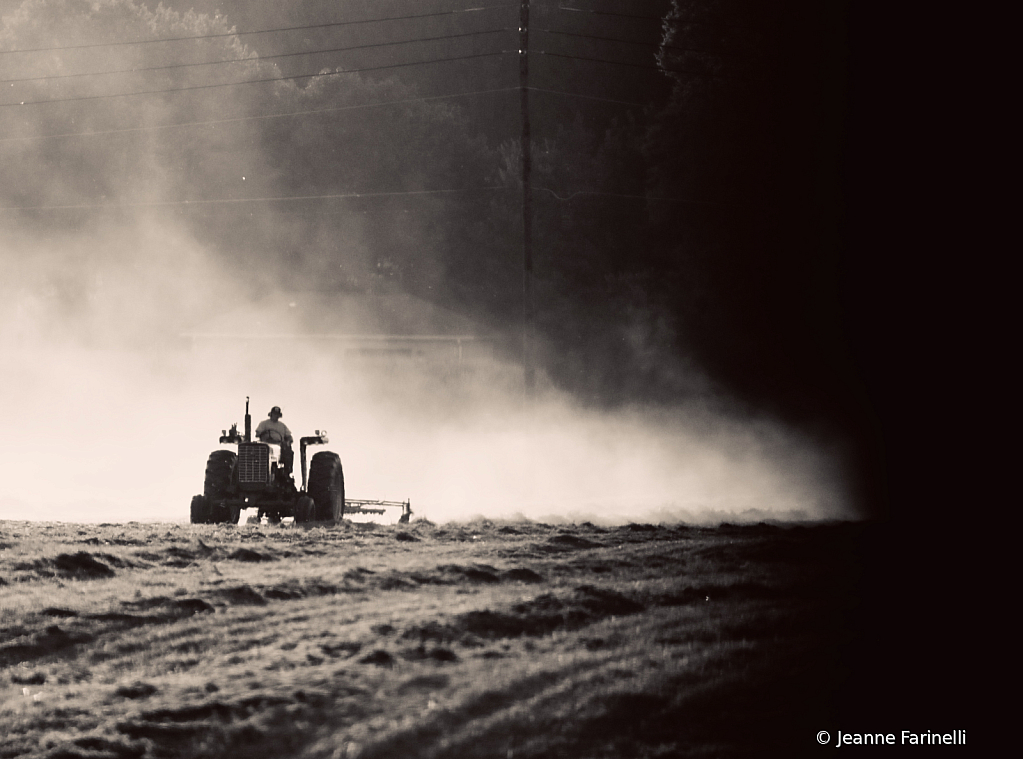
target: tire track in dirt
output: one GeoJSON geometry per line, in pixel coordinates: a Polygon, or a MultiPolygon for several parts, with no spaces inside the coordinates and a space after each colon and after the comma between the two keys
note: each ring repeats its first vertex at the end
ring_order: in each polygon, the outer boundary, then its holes
{"type": "MultiPolygon", "coordinates": [[[[364,759],[385,759],[402,756],[433,757],[450,742],[450,737],[462,733],[467,726],[514,708],[557,686],[564,679],[598,666],[596,662],[580,662],[570,667],[533,673],[516,679],[499,687],[464,694],[459,701],[441,708],[428,707],[427,713],[417,714],[413,724],[387,731],[381,736],[371,736],[362,731],[353,731],[342,737],[338,737],[339,730],[332,728],[328,731],[329,737],[322,737],[301,754],[306,759],[325,759],[338,756],[338,743],[343,746],[342,750],[364,759]]],[[[450,680],[431,676],[422,676],[401,685],[398,690],[403,693],[420,690],[427,692],[444,688],[450,680]]]]}
{"type": "MultiPolygon", "coordinates": [[[[118,725],[118,729],[130,738],[151,740],[171,751],[188,751],[196,744],[217,740],[233,746],[239,741],[244,742],[241,724],[263,709],[292,704],[291,700],[277,696],[234,704],[214,700],[197,710],[145,711],[138,719],[118,725]]],[[[634,613],[643,607],[619,594],[586,585],[560,597],[545,594],[496,612],[518,620],[516,627],[488,628],[495,638],[528,634],[541,635],[556,629],[574,629],[615,613],[634,613]],[[577,616],[585,609],[586,616],[577,616]]],[[[377,634],[388,638],[397,635],[398,655],[406,661],[454,662],[458,659],[450,650],[435,644],[452,635],[470,636],[483,631],[477,618],[470,612],[456,617],[452,631],[437,623],[412,624],[399,635],[382,624],[375,627],[377,634]],[[427,649],[423,641],[433,644],[427,649]]],[[[276,620],[261,607],[255,615],[242,620],[210,618],[209,623],[220,622],[217,639],[236,641],[228,648],[246,648],[275,641],[277,630],[287,630],[289,619],[276,620]],[[247,640],[241,630],[258,627],[265,637],[260,641],[247,640]]],[[[516,686],[507,693],[494,691],[450,714],[438,729],[453,730],[458,722],[479,719],[549,685],[555,675],[543,675],[516,686]]],[[[325,641],[318,644],[323,660],[350,660],[364,649],[364,643],[359,641],[339,642],[325,641]]],[[[390,663],[394,658],[388,653],[388,662],[373,661],[383,650],[379,649],[359,661],[363,664],[390,663]]],[[[299,738],[282,736],[281,751],[299,738]]],[[[159,647],[165,651],[174,649],[169,640],[163,640],[159,647]]],[[[196,634],[206,639],[215,631],[205,630],[196,634]]],[[[218,655],[224,655],[223,646],[218,646],[218,655]]],[[[205,650],[207,660],[214,651],[205,650]]],[[[471,649],[479,644],[469,642],[471,649]]]]}
{"type": "Polygon", "coordinates": [[[141,614],[113,612],[82,614],[69,609],[48,608],[16,629],[5,631],[6,642],[0,645],[0,666],[8,667],[51,656],[74,656],[77,648],[125,631],[152,625],[165,625],[214,610],[210,605],[198,599],[162,599],[158,602],[159,613],[141,614]],[[52,616],[62,617],[64,626],[49,623],[52,616]]]}
{"type": "MultiPolygon", "coordinates": [[[[4,643],[0,644],[0,666],[6,667],[53,655],[71,655],[75,647],[140,627],[170,624],[199,614],[210,613],[219,608],[242,606],[263,606],[269,603],[335,595],[341,593],[365,593],[377,590],[414,589],[424,585],[493,584],[504,582],[540,582],[543,578],[530,570],[519,567],[503,572],[489,565],[466,566],[447,564],[428,570],[379,574],[360,566],[347,570],[338,584],[308,579],[269,585],[238,584],[212,588],[188,598],[171,598],[160,596],[121,602],[123,610],[84,614],[71,609],[50,607],[40,612],[39,617],[59,617],[65,620],[64,627],[42,619],[3,630],[4,643]]],[[[85,551],[74,555],[60,554],[55,560],[40,560],[32,566],[38,572],[40,567],[58,567],[90,577],[110,577],[114,571],[85,551]]],[[[267,554],[239,549],[227,556],[246,563],[270,561],[267,554]]],[[[182,550],[172,546],[165,554],[181,557],[182,550]]],[[[190,562],[196,554],[188,553],[190,562]]]]}

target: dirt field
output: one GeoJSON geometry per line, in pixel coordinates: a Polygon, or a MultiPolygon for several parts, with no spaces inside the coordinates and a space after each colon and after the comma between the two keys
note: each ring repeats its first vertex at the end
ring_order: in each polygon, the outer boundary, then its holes
{"type": "Polygon", "coordinates": [[[840,655],[854,607],[855,552],[863,528],[854,524],[699,528],[630,525],[618,528],[486,522],[440,525],[414,521],[410,526],[352,525],[327,528],[153,524],[94,525],[0,522],[0,736],[0,757],[306,757],[320,759],[396,757],[684,757],[789,755],[820,750],[813,736],[830,720],[829,698],[844,675],[840,655]]]}

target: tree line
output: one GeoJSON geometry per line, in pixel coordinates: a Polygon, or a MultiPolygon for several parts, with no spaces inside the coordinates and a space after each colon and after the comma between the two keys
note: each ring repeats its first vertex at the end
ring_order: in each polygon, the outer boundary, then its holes
{"type": "MultiPolygon", "coordinates": [[[[744,0],[677,0],[656,4],[664,18],[649,62],[660,69],[634,75],[660,78],[662,95],[634,108],[535,93],[533,198],[538,358],[550,381],[595,404],[666,401],[714,389],[796,421],[839,428],[858,412],[850,390],[840,300],[842,113],[844,90],[842,5],[798,0],[767,4],[744,0]]],[[[59,214],[39,209],[7,213],[5,222],[27,229],[88,228],[119,204],[175,214],[216,257],[262,288],[355,290],[396,287],[469,315],[504,338],[509,357],[517,352],[522,310],[520,179],[515,91],[429,100],[441,79],[481,90],[471,61],[416,80],[401,70],[329,75],[330,67],[305,69],[321,76],[287,79],[296,70],[260,56],[258,37],[223,36],[163,44],[69,49],[4,55],[5,104],[25,101],[24,107],[0,107],[2,127],[4,140],[2,202],[6,207],[81,206],[59,214]],[[85,133],[100,135],[41,139],[36,136],[85,133]],[[220,87],[223,83],[266,79],[276,81],[220,87]]],[[[230,34],[232,3],[219,15],[132,0],[27,0],[4,20],[0,50],[79,46],[116,40],[230,34]]]]}

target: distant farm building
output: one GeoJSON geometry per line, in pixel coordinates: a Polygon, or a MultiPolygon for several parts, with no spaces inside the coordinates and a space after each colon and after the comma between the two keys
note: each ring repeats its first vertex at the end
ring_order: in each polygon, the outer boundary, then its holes
{"type": "Polygon", "coordinates": [[[495,365],[495,340],[474,321],[426,301],[404,293],[332,293],[298,292],[275,294],[226,312],[183,335],[195,351],[229,354],[239,351],[251,355],[265,349],[280,357],[316,355],[340,360],[346,364],[383,365],[396,371],[478,372],[495,365]]]}

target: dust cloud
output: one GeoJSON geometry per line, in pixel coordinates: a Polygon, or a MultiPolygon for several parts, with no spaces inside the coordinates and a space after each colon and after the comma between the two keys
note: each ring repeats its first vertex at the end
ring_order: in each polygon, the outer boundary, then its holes
{"type": "Polygon", "coordinates": [[[6,475],[0,502],[0,518],[86,522],[141,520],[186,521],[190,496],[201,491],[205,461],[223,429],[243,421],[245,397],[251,397],[254,425],[276,404],[296,437],[325,429],[343,461],[349,498],[411,500],[415,516],[441,522],[477,517],[614,523],[626,521],[699,522],[846,518],[852,516],[837,459],[817,443],[771,421],[742,418],[706,401],[652,408],[637,406],[610,412],[589,409],[550,389],[530,405],[523,404],[519,369],[495,358],[454,373],[404,360],[380,362],[349,356],[330,343],[302,341],[297,324],[277,324],[272,331],[293,337],[224,343],[202,349],[185,337],[229,310],[259,319],[267,289],[248,287],[171,219],[146,214],[133,221],[48,236],[0,235],[0,256],[8,273],[7,296],[0,310],[0,343],[5,359],[0,384],[4,404],[0,442],[6,475]]]}
{"type": "MultiPolygon", "coordinates": [[[[189,498],[201,490],[205,464],[223,429],[243,421],[245,397],[251,397],[254,424],[276,404],[296,437],[326,429],[344,465],[349,498],[410,500],[415,514],[438,522],[472,517],[626,521],[814,519],[852,516],[840,461],[825,445],[768,419],[751,419],[712,393],[698,393],[670,408],[635,405],[609,412],[588,407],[547,384],[535,403],[524,404],[520,368],[494,355],[448,364],[348,350],[342,343],[309,336],[339,330],[327,304],[301,318],[278,310],[281,299],[350,298],[373,304],[372,279],[388,272],[395,301],[418,305],[425,315],[445,310],[426,302],[452,266],[503,294],[517,292],[519,278],[512,208],[482,200],[457,212],[437,199],[339,206],[250,202],[255,199],[478,186],[493,166],[492,146],[471,128],[472,120],[452,104],[408,103],[401,111],[344,109],[414,97],[415,86],[395,80],[340,76],[276,82],[270,91],[228,83],[279,77],[277,65],[228,32],[228,17],[149,9],[136,2],[73,4],[34,0],[3,18],[0,40],[11,85],[2,113],[4,159],[0,239],[6,293],[0,304],[3,487],[0,491],[0,518],[97,522],[187,519],[189,498]],[[483,239],[447,237],[448,231],[471,227],[479,214],[499,219],[483,239]],[[108,46],[108,40],[191,37],[181,45],[108,46]],[[262,338],[241,340],[221,326],[228,315],[232,325],[260,325],[262,338]],[[60,59],[31,52],[74,42],[60,59]],[[329,115],[295,121],[277,116],[315,111],[329,115]],[[475,255],[483,243],[496,245],[488,256],[475,255]],[[205,342],[186,335],[221,334],[205,342]]],[[[515,312],[514,297],[492,295],[465,310],[515,312]]],[[[474,63],[462,90],[492,89],[496,80],[474,63]]],[[[347,323],[342,331],[387,335],[385,324],[347,323]]],[[[632,346],[648,365],[664,355],[632,346]]],[[[516,325],[498,342],[514,346],[516,325]]],[[[434,302],[463,302],[449,291],[434,302]]]]}

